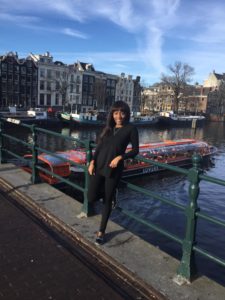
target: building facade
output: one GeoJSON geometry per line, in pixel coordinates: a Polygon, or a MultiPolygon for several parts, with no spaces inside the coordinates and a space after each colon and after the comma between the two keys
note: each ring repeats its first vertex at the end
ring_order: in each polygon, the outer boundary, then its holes
{"type": "Polygon", "coordinates": [[[116,91],[115,100],[118,101],[120,100],[126,102],[129,106],[132,112],[133,104],[134,87],[134,83],[132,79],[132,75],[125,76],[125,73],[121,73],[121,75],[118,79],[116,86],[116,91]]]}
{"type": "Polygon", "coordinates": [[[2,111],[10,106],[13,106],[18,108],[25,109],[32,107],[37,101],[38,93],[37,89],[38,85],[38,68],[36,64],[29,57],[25,59],[19,59],[17,53],[10,52],[5,55],[0,56],[0,106],[2,111]]]}
{"type": "Polygon", "coordinates": [[[122,100],[128,104],[132,112],[140,111],[141,94],[140,75],[133,80],[131,74],[126,77],[124,73],[119,76],[98,71],[97,72],[92,64],[78,61],[76,63],[68,65],[60,61],[54,61],[52,55],[48,52],[41,54],[36,54],[30,53],[26,59],[19,59],[17,54],[11,52],[6,55],[0,57],[0,105],[2,108],[14,105],[25,108],[35,107],[56,108],[57,110],[66,109],[70,111],[85,112],[92,110],[105,111],[107,112],[115,101],[122,100]]]}
{"type": "Polygon", "coordinates": [[[38,68],[38,97],[37,101],[36,106],[43,107],[61,107],[65,105],[68,101],[68,88],[69,90],[68,75],[69,70],[66,64],[59,61],[54,62],[52,57],[49,52],[42,55],[38,54],[39,55],[30,53],[30,58],[37,64],[38,68]]]}

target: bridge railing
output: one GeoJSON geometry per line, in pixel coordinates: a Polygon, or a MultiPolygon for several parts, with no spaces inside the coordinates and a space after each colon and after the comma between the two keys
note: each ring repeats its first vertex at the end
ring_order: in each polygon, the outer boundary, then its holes
{"type": "MultiPolygon", "coordinates": [[[[88,185],[88,173],[87,168],[92,156],[92,151],[95,146],[95,144],[87,140],[83,141],[54,132],[32,125],[20,124],[32,130],[32,140],[28,143],[6,133],[2,127],[4,120],[0,124],[0,162],[3,163],[5,153],[23,161],[24,158],[4,147],[4,140],[7,139],[28,146],[32,154],[32,161],[31,166],[32,172],[31,179],[32,183],[36,183],[40,181],[39,174],[39,170],[52,176],[82,192],[84,196],[82,211],[87,216],[92,213],[92,208],[88,203],[87,195],[88,185]],[[41,167],[38,163],[38,153],[43,152],[51,155],[68,162],[68,160],[57,155],[57,154],[38,146],[37,141],[37,137],[38,133],[46,134],[76,142],[84,147],[87,155],[87,165],[84,166],[71,161],[69,163],[83,168],[84,172],[84,185],[81,186],[74,183],[41,167]]],[[[217,185],[225,186],[225,181],[213,177],[207,176],[202,174],[201,165],[201,157],[197,154],[192,157],[193,166],[189,169],[185,169],[137,156],[137,159],[145,163],[150,163],[151,165],[160,167],[186,176],[189,182],[188,199],[188,203],[186,206],[177,203],[170,199],[124,180],[123,181],[127,188],[148,196],[168,205],[175,207],[183,211],[186,219],[185,237],[183,239],[178,236],[149,221],[145,221],[140,216],[120,207],[116,207],[120,212],[142,224],[149,227],[181,245],[182,249],[182,256],[179,267],[174,279],[179,285],[185,282],[191,282],[196,275],[195,252],[225,267],[225,259],[218,257],[199,247],[196,238],[196,227],[197,223],[200,219],[204,219],[212,224],[216,224],[220,226],[225,227],[224,221],[201,212],[198,203],[198,199],[200,191],[200,182],[204,181],[213,183],[217,185]]]]}
{"type": "Polygon", "coordinates": [[[89,176],[87,170],[87,165],[83,165],[75,162],[71,160],[64,158],[55,152],[50,151],[38,145],[38,134],[44,134],[60,138],[60,139],[67,140],[74,144],[78,145],[85,150],[88,163],[91,159],[93,144],[90,140],[81,140],[52,131],[39,127],[35,125],[30,125],[18,122],[13,122],[14,119],[7,120],[1,119],[0,122],[0,163],[4,163],[6,154],[16,159],[21,162],[25,165],[29,164],[31,171],[31,181],[33,184],[41,182],[40,171],[52,177],[58,179],[62,183],[64,183],[81,192],[82,192],[84,199],[82,208],[82,212],[85,216],[92,214],[92,206],[88,202],[87,196],[89,176]],[[75,166],[83,169],[85,175],[84,178],[84,184],[82,185],[70,180],[42,167],[38,161],[38,155],[41,153],[49,154],[54,157],[63,162],[68,162],[71,166],[75,166]],[[27,142],[8,134],[4,127],[9,123],[14,123],[12,124],[16,126],[26,128],[30,131],[32,135],[32,139],[27,142]],[[10,142],[10,141],[27,147],[32,155],[32,160],[29,162],[22,156],[4,146],[6,140],[10,142]]]}

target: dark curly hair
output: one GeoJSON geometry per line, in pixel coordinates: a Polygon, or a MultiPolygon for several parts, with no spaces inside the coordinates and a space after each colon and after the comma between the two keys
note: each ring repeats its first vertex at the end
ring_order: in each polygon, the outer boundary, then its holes
{"type": "Polygon", "coordinates": [[[113,113],[116,111],[120,111],[124,113],[125,115],[123,125],[128,124],[130,120],[130,109],[127,103],[123,101],[116,101],[111,107],[109,112],[108,115],[105,128],[103,130],[100,136],[100,141],[104,138],[102,137],[109,135],[115,126],[116,125],[113,117],[113,113]]]}

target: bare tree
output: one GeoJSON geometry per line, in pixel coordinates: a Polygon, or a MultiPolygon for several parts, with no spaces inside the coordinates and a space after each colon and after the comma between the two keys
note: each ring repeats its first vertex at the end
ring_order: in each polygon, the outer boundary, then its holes
{"type": "Polygon", "coordinates": [[[219,86],[218,90],[216,92],[216,102],[215,100],[216,107],[215,111],[218,115],[222,116],[225,112],[225,82],[223,81],[222,81],[219,86]]]}
{"type": "Polygon", "coordinates": [[[56,89],[54,91],[59,93],[60,94],[62,98],[62,103],[63,109],[64,111],[65,106],[68,105],[68,101],[67,97],[68,93],[68,89],[71,85],[67,78],[64,78],[60,77],[59,79],[58,77],[58,81],[57,79],[55,83],[56,85],[56,89]]]}
{"type": "Polygon", "coordinates": [[[166,85],[170,86],[173,91],[174,95],[174,105],[173,109],[177,114],[179,104],[180,96],[183,91],[183,94],[187,84],[191,81],[191,77],[194,73],[194,68],[185,63],[179,62],[175,62],[173,66],[171,65],[168,66],[169,71],[173,74],[171,75],[166,75],[162,73],[161,78],[162,83],[166,84],[166,85]]]}

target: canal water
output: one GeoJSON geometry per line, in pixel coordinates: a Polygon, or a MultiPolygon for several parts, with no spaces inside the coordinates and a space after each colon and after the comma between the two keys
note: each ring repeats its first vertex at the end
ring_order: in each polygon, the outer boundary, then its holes
{"type": "MultiPolygon", "coordinates": [[[[225,180],[225,125],[222,123],[216,123],[212,122],[207,124],[202,128],[198,128],[194,130],[190,128],[138,128],[141,143],[148,142],[154,142],[167,139],[193,138],[205,141],[217,147],[218,150],[211,163],[204,168],[204,174],[225,180]]],[[[122,186],[119,191],[119,206],[136,214],[146,221],[150,221],[162,227],[166,230],[182,238],[185,236],[185,216],[184,212],[171,206],[167,205],[136,192],[129,190],[122,186]]],[[[187,205],[188,201],[188,191],[189,183],[185,176],[168,172],[155,175],[147,175],[137,178],[129,179],[129,181],[147,189],[155,192],[177,203],[187,205]]],[[[180,260],[181,256],[181,245],[173,241],[154,231],[148,227],[140,224],[115,210],[112,214],[111,218],[116,222],[134,233],[180,260]]],[[[198,202],[199,209],[210,216],[225,221],[225,187],[201,181],[198,202]]],[[[207,221],[199,220],[197,226],[197,245],[206,251],[225,259],[225,229],[218,225],[213,225],[207,221]]],[[[196,254],[197,267],[200,274],[204,274],[222,284],[225,285],[225,268],[196,254]]],[[[38,142],[41,148],[53,151],[66,150],[74,148],[74,144],[69,141],[46,135],[40,135],[38,142]]],[[[58,127],[51,130],[83,140],[88,139],[95,141],[100,131],[96,128],[88,129],[62,127],[58,127]]],[[[31,141],[32,135],[26,130],[18,130],[12,127],[9,132],[26,141],[31,141]]],[[[19,150],[16,142],[12,142],[9,147],[16,149],[19,154],[25,154],[22,145],[19,150]]]]}

